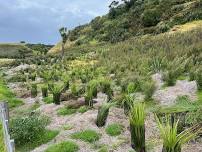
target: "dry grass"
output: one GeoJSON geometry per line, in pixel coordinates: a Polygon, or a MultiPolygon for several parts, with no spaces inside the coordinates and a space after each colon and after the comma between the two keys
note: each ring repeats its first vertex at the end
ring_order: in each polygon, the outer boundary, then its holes
{"type": "Polygon", "coordinates": [[[186,32],[197,28],[202,26],[202,20],[200,20],[191,22],[181,25],[177,25],[172,28],[168,33],[171,34],[177,32],[186,32]]]}

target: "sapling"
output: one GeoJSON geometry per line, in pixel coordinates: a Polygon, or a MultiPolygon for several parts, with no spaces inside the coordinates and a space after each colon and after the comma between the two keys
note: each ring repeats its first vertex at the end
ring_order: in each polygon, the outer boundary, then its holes
{"type": "Polygon", "coordinates": [[[131,144],[132,148],[136,150],[138,152],[146,152],[145,147],[145,116],[146,118],[145,109],[145,105],[142,103],[135,103],[132,108],[129,116],[130,124],[131,140],[131,144]]]}

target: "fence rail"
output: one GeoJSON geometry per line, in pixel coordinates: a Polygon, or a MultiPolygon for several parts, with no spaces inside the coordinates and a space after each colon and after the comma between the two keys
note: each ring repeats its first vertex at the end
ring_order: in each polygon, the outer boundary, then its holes
{"type": "Polygon", "coordinates": [[[0,102],[0,122],[1,122],[3,127],[2,127],[3,129],[4,141],[7,152],[15,152],[15,147],[14,140],[11,140],[9,132],[9,114],[8,103],[6,102],[0,102]]]}

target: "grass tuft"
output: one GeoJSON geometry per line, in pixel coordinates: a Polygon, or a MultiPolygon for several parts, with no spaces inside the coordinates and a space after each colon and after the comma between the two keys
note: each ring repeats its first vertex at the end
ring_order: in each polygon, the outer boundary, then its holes
{"type": "Polygon", "coordinates": [[[45,152],[77,152],[79,149],[78,145],[75,143],[71,141],[64,141],[66,142],[61,142],[61,143],[50,146],[45,152]]]}
{"type": "Polygon", "coordinates": [[[105,131],[106,131],[107,134],[111,136],[117,136],[121,134],[123,130],[123,126],[119,124],[115,123],[114,124],[108,125],[105,131]]]}
{"type": "Polygon", "coordinates": [[[73,133],[71,137],[74,139],[79,139],[86,142],[92,143],[99,140],[100,138],[100,133],[99,135],[96,131],[92,130],[86,130],[84,131],[73,133]]]}

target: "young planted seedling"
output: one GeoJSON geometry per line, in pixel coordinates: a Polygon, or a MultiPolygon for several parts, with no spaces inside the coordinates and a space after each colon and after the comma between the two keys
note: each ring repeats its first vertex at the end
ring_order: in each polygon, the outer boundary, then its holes
{"type": "Polygon", "coordinates": [[[96,123],[98,127],[103,127],[106,123],[106,122],[108,116],[110,107],[114,105],[113,103],[105,103],[98,109],[98,113],[96,123]]]}
{"type": "Polygon", "coordinates": [[[42,94],[43,99],[44,98],[48,97],[48,87],[45,83],[41,88],[42,94]]]}
{"type": "Polygon", "coordinates": [[[177,132],[178,125],[178,121],[173,121],[175,122],[171,124],[170,117],[166,117],[165,123],[162,123],[156,115],[156,121],[157,119],[158,126],[160,130],[161,137],[163,140],[163,147],[162,152],[181,152],[181,149],[182,145],[191,140],[195,138],[199,132],[199,126],[195,126],[187,129],[178,134],[177,132]]]}
{"type": "Polygon", "coordinates": [[[145,149],[145,116],[146,118],[145,109],[145,105],[142,103],[136,103],[138,104],[134,104],[132,109],[131,110],[129,118],[130,122],[131,141],[131,145],[133,149],[134,149],[138,152],[146,152],[145,149]]]}
{"type": "Polygon", "coordinates": [[[51,93],[52,91],[53,97],[53,102],[57,105],[61,104],[60,103],[60,100],[61,94],[64,88],[64,85],[62,84],[53,84],[49,85],[49,86],[51,93]]]}
{"type": "Polygon", "coordinates": [[[37,84],[32,84],[31,87],[31,97],[34,98],[37,96],[37,84]]]}

